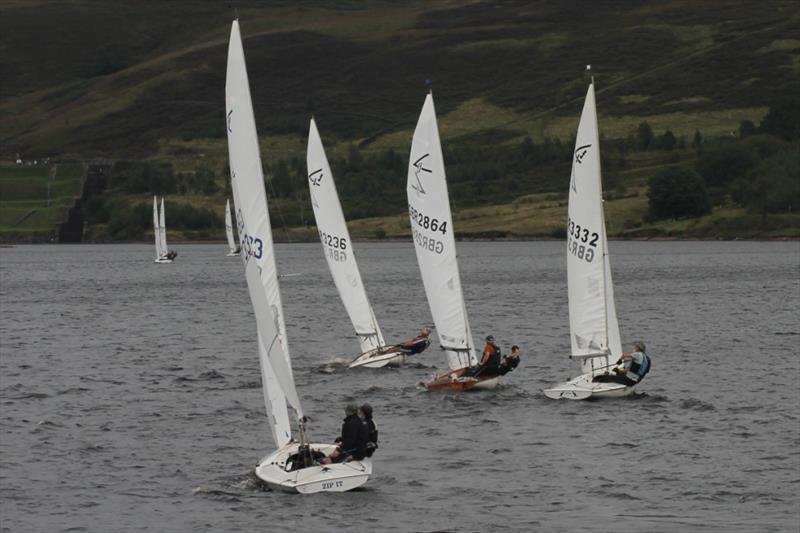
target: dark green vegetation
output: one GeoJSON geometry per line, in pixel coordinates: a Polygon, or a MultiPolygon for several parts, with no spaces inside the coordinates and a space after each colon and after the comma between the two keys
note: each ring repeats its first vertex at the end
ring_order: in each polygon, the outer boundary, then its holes
{"type": "MultiPolygon", "coordinates": [[[[435,95],[454,208],[465,217],[456,227],[469,234],[557,235],[564,215],[544,216],[549,208],[559,209],[569,171],[572,141],[588,80],[584,65],[591,64],[596,79],[609,217],[609,233],[624,236],[773,236],[798,234],[795,203],[782,201],[796,189],[797,101],[790,98],[800,91],[800,7],[795,1],[646,2],[578,1],[490,2],[266,2],[237,1],[262,149],[274,223],[300,227],[313,219],[307,199],[304,150],[309,115],[317,119],[349,219],[404,214],[406,159],[412,131],[430,79],[435,95]],[[648,183],[660,170],[675,165],[699,171],[714,211],[692,225],[675,212],[676,222],[648,215],[648,183]],[[787,143],[763,153],[756,143],[771,144],[773,137],[787,143]],[[505,208],[514,214],[503,223],[505,208]]],[[[141,238],[149,223],[138,224],[151,209],[152,193],[166,194],[174,206],[168,209],[168,228],[190,238],[222,237],[221,215],[228,189],[224,132],[224,84],[227,41],[232,14],[227,3],[184,0],[165,2],[125,2],[121,0],[10,1],[0,6],[0,157],[99,156],[147,162],[115,166],[107,192],[86,202],[90,239],[141,238]],[[180,205],[192,205],[205,225],[178,218],[180,205]]],[[[391,219],[354,225],[364,236],[407,235],[406,229],[391,219]]],[[[2,231],[7,228],[6,195],[22,199],[27,186],[17,181],[2,190],[2,231]]]]}

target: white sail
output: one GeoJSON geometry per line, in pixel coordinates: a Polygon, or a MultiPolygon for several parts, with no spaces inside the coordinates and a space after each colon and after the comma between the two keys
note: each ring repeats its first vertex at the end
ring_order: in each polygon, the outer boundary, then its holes
{"type": "Polygon", "coordinates": [[[369,301],[362,280],[330,167],[314,119],[310,123],[307,156],[307,165],[310,197],[325,257],[340,296],[358,337],[362,353],[384,346],[385,342],[369,301]]]}
{"type": "Polygon", "coordinates": [[[226,113],[230,168],[242,248],[242,256],[245,263],[248,287],[258,323],[260,360],[264,382],[266,407],[278,448],[286,443],[290,432],[286,401],[295,409],[298,419],[304,417],[295,387],[290,361],[273,248],[272,234],[267,207],[258,141],[238,21],[233,21],[228,53],[226,85],[226,113]]]}
{"type": "Polygon", "coordinates": [[[229,247],[229,253],[233,254],[236,250],[236,247],[233,234],[233,228],[231,215],[230,208],[230,201],[226,199],[225,218],[225,223],[226,235],[229,247]]]}
{"type": "Polygon", "coordinates": [[[572,355],[583,358],[583,372],[603,372],[616,360],[615,354],[622,351],[619,347],[619,332],[614,304],[603,211],[599,143],[594,92],[594,86],[590,84],[583,109],[577,134],[570,181],[567,232],[567,264],[570,326],[572,355]]]}
{"type": "Polygon", "coordinates": [[[161,205],[159,221],[159,237],[161,249],[162,254],[167,254],[168,250],[166,234],[165,215],[164,198],[162,197],[161,201],[161,205]]]}
{"type": "Polygon", "coordinates": [[[157,200],[156,196],[154,196],[153,201],[153,216],[154,232],[154,236],[156,251],[156,259],[161,257],[166,253],[161,248],[161,244],[159,226],[159,218],[157,200]]]}
{"type": "Polygon", "coordinates": [[[461,286],[445,172],[432,94],[427,94],[414,134],[410,155],[407,188],[412,235],[426,293],[441,347],[445,352],[449,367],[455,370],[477,363],[461,286]]]}

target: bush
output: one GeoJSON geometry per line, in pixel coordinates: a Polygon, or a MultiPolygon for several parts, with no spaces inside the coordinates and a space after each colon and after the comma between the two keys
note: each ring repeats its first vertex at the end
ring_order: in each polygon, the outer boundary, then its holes
{"type": "Polygon", "coordinates": [[[748,147],[740,143],[724,142],[706,148],[698,160],[697,169],[709,187],[721,187],[729,184],[739,177],[746,175],[757,164],[757,155],[748,147]]]}
{"type": "Polygon", "coordinates": [[[762,121],[760,128],[761,132],[775,135],[785,140],[791,140],[800,137],[800,96],[796,91],[794,93],[781,99],[772,106],[762,121]]]}
{"type": "Polygon", "coordinates": [[[695,171],[678,166],[673,166],[660,171],[650,179],[648,192],[649,200],[649,218],[653,220],[688,217],[695,217],[710,213],[711,209],[709,198],[702,179],[695,171]]]}

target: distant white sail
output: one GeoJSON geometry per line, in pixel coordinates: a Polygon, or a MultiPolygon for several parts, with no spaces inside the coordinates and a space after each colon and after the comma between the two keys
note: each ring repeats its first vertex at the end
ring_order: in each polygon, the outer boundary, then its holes
{"type": "Polygon", "coordinates": [[[615,361],[621,353],[619,330],[614,303],[603,208],[599,143],[594,92],[594,88],[591,84],[588,90],[577,133],[569,192],[567,252],[568,291],[572,356],[583,357],[583,372],[607,372],[607,366],[615,361]],[[602,357],[592,358],[593,354],[602,357]]]}
{"type": "Polygon", "coordinates": [[[165,215],[164,198],[162,197],[161,201],[161,205],[159,221],[159,237],[161,249],[162,254],[167,254],[168,250],[166,234],[165,215]]]}
{"type": "Polygon", "coordinates": [[[154,236],[156,251],[156,259],[160,258],[166,253],[161,247],[161,243],[159,225],[159,217],[157,199],[154,195],[153,202],[153,212],[154,236]]]}
{"type": "Polygon", "coordinates": [[[226,199],[225,217],[225,221],[226,235],[229,247],[229,253],[233,255],[236,251],[236,247],[233,234],[233,228],[230,207],[230,201],[226,199]]]}
{"type": "Polygon", "coordinates": [[[407,193],[412,234],[421,274],[440,344],[445,351],[448,364],[451,369],[457,369],[477,364],[472,337],[462,293],[444,165],[432,95],[428,93],[413,136],[407,183],[407,193]]]}
{"type": "Polygon", "coordinates": [[[307,165],[310,196],[324,254],[339,294],[347,311],[360,342],[362,352],[366,352],[385,345],[384,339],[374,314],[364,287],[330,167],[314,119],[310,123],[307,156],[307,165]]]}
{"type": "Polygon", "coordinates": [[[257,319],[260,357],[267,412],[277,446],[281,447],[289,441],[291,432],[286,405],[286,400],[295,410],[298,418],[303,418],[303,413],[295,387],[290,361],[273,248],[273,241],[266,200],[258,141],[238,21],[233,21],[228,53],[226,85],[226,113],[230,168],[242,249],[242,256],[245,263],[248,288],[257,319]]]}

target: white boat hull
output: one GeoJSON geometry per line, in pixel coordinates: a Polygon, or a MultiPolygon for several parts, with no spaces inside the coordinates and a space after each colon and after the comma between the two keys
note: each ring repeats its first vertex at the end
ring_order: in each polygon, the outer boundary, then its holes
{"type": "Polygon", "coordinates": [[[590,399],[609,398],[624,397],[632,393],[635,386],[628,386],[618,383],[592,382],[592,374],[583,374],[573,379],[555,386],[553,388],[542,390],[548,398],[555,399],[583,400],[590,399]]]}
{"type": "Polygon", "coordinates": [[[229,257],[236,257],[240,256],[240,253],[238,252],[230,252],[227,254],[225,254],[229,257]]]}
{"type": "MultiPolygon", "coordinates": [[[[294,493],[309,494],[320,492],[345,492],[361,486],[368,480],[372,473],[372,462],[368,459],[325,465],[317,465],[293,471],[286,471],[287,461],[290,456],[296,453],[299,447],[299,443],[290,443],[261,460],[256,469],[256,476],[267,484],[271,489],[294,493]]],[[[336,444],[311,444],[311,449],[328,455],[336,448],[336,444]]]]}
{"type": "Polygon", "coordinates": [[[364,353],[347,365],[350,368],[362,367],[369,368],[380,368],[388,365],[393,366],[401,366],[406,360],[407,356],[402,352],[395,352],[379,353],[381,348],[364,353]]]}
{"type": "Polygon", "coordinates": [[[158,264],[162,264],[173,263],[173,260],[171,259],[165,258],[161,257],[163,258],[158,258],[154,260],[154,263],[158,264]]]}

